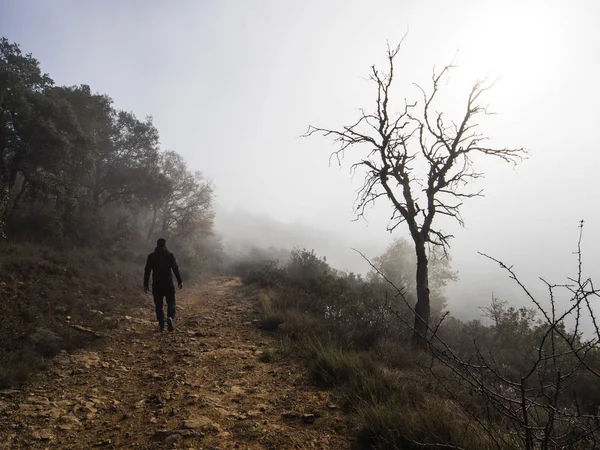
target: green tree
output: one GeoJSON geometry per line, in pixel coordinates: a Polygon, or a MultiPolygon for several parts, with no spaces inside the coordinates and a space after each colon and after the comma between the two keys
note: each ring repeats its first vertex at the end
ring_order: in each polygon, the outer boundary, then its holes
{"type": "MultiPolygon", "coordinates": [[[[408,298],[415,300],[416,288],[416,281],[414,275],[417,263],[414,247],[406,238],[396,238],[381,255],[377,256],[373,261],[381,273],[397,287],[401,289],[406,293],[408,298]]],[[[429,267],[429,277],[430,299],[432,315],[439,316],[446,305],[445,287],[451,282],[457,280],[457,273],[452,270],[448,257],[438,247],[432,247],[428,255],[429,267]]],[[[369,279],[378,280],[382,277],[373,269],[369,274],[369,279]]]]}
{"type": "Polygon", "coordinates": [[[48,75],[42,73],[39,67],[39,63],[31,54],[23,55],[18,45],[10,42],[3,37],[0,41],[0,220],[5,221],[13,208],[11,198],[19,180],[19,175],[22,171],[28,151],[28,136],[24,135],[22,122],[28,122],[35,117],[34,99],[39,98],[48,87],[52,86],[53,82],[48,75]]]}
{"type": "Polygon", "coordinates": [[[55,210],[61,213],[68,213],[77,189],[76,182],[77,173],[88,164],[88,142],[79,125],[76,115],[70,105],[59,95],[49,77],[41,73],[38,62],[30,55],[23,55],[18,46],[2,39],[0,43],[0,143],[0,210],[3,221],[9,220],[17,211],[22,200],[27,198],[31,205],[52,203],[55,210]]]}
{"type": "Polygon", "coordinates": [[[212,227],[214,213],[212,208],[213,196],[213,189],[209,182],[204,180],[201,172],[190,172],[185,161],[177,152],[169,151],[161,156],[160,191],[153,205],[153,215],[148,237],[152,237],[158,228],[162,236],[175,236],[181,238],[185,238],[200,234],[209,233],[212,227]]]}

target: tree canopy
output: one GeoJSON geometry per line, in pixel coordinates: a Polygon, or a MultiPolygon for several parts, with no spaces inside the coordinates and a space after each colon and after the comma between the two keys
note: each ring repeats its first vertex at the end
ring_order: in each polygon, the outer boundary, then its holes
{"type": "Polygon", "coordinates": [[[173,151],[163,151],[160,147],[159,133],[150,117],[141,119],[131,112],[116,109],[109,95],[93,92],[89,85],[57,86],[48,74],[42,73],[38,61],[30,54],[23,54],[19,45],[2,38],[0,42],[0,233],[9,238],[25,234],[36,237],[55,239],[75,239],[81,242],[109,243],[111,230],[129,230],[133,237],[150,239],[159,236],[201,239],[212,232],[213,188],[200,173],[190,170],[181,156],[173,151]],[[42,221],[44,226],[33,225],[42,221]]]}

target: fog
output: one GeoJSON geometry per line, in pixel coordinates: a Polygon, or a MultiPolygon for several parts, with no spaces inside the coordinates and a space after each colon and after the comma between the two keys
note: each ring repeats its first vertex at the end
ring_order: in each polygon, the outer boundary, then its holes
{"type": "Polygon", "coordinates": [[[407,236],[402,226],[391,235],[385,231],[392,210],[383,198],[362,220],[354,221],[353,204],[362,176],[350,174],[351,153],[340,167],[328,159],[336,145],[324,138],[300,138],[309,125],[338,127],[356,120],[358,107],[372,108],[375,92],[365,79],[372,64],[384,64],[386,41],[395,44],[409,30],[398,61],[400,78],[394,94],[400,108],[405,100],[419,98],[412,81],[427,86],[433,68],[455,61],[459,66],[451,75],[442,105],[449,115],[462,111],[471,84],[480,77],[501,78],[485,100],[497,114],[486,119],[482,128],[496,146],[527,147],[530,157],[516,167],[493,160],[476,161],[486,178],[477,182],[486,197],[466,201],[462,211],[466,228],[450,222],[443,228],[455,235],[450,252],[460,279],[449,289],[450,310],[463,317],[474,317],[493,293],[521,305],[525,300],[500,268],[476,253],[485,252],[513,265],[522,278],[542,290],[539,275],[557,283],[574,274],[579,220],[585,219],[583,246],[586,275],[597,276],[600,263],[600,214],[595,203],[599,137],[596,132],[600,99],[600,4],[594,1],[416,2],[386,1],[188,1],[168,2],[150,1],[106,2],[4,0],[0,5],[0,30],[9,40],[19,42],[24,52],[32,52],[58,84],[89,83],[94,91],[110,93],[117,107],[132,111],[139,116],[152,115],[165,149],[175,149],[214,183],[218,203],[216,223],[227,249],[245,245],[313,248],[340,269],[364,272],[368,267],[350,247],[376,257],[394,237],[407,236]]]}

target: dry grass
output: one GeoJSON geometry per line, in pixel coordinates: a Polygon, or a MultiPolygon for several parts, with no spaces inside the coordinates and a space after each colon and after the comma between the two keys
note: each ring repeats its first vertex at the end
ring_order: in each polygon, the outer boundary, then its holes
{"type": "Polygon", "coordinates": [[[0,329],[0,359],[4,363],[0,369],[0,387],[15,385],[25,380],[29,374],[43,368],[48,358],[63,350],[68,350],[87,345],[94,339],[93,335],[73,329],[73,325],[80,325],[101,332],[116,326],[118,320],[130,307],[141,304],[140,287],[144,260],[143,256],[128,252],[117,254],[100,253],[90,249],[61,249],[25,243],[1,243],[0,250],[0,315],[3,325],[0,329]]]}
{"type": "Polygon", "coordinates": [[[258,326],[261,329],[267,331],[271,331],[275,330],[284,322],[283,315],[274,304],[271,298],[267,292],[259,292],[256,297],[257,309],[259,311],[258,326]]]}
{"type": "MultiPolygon", "coordinates": [[[[339,393],[342,405],[352,418],[357,430],[357,440],[361,449],[446,449],[485,450],[495,448],[480,426],[462,413],[458,405],[451,401],[432,376],[422,368],[426,358],[421,354],[416,354],[404,344],[390,339],[378,339],[369,350],[355,340],[356,333],[351,333],[340,323],[319,315],[314,297],[292,288],[281,287],[269,290],[259,289],[253,291],[261,328],[267,318],[275,316],[284,323],[276,329],[286,353],[302,358],[306,363],[309,378],[312,382],[323,387],[336,389],[339,393]]],[[[264,357],[271,361],[279,354],[277,350],[264,357]]]]}

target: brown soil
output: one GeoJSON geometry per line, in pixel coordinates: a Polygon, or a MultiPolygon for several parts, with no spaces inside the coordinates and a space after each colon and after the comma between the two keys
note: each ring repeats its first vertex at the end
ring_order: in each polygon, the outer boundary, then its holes
{"type": "Polygon", "coordinates": [[[347,449],[352,447],[346,420],[337,408],[330,392],[317,389],[307,381],[306,373],[300,363],[289,359],[261,363],[260,353],[277,345],[276,337],[259,330],[251,324],[253,308],[238,279],[220,278],[209,283],[179,292],[177,328],[173,333],[159,333],[153,319],[152,302],[148,298],[148,307],[136,310],[126,318],[127,324],[103,338],[92,348],[71,354],[62,353],[55,358],[49,371],[38,374],[22,389],[0,391],[0,448],[58,449],[125,448],[150,449],[170,448],[191,449],[301,449],[306,448],[347,449]]]}

